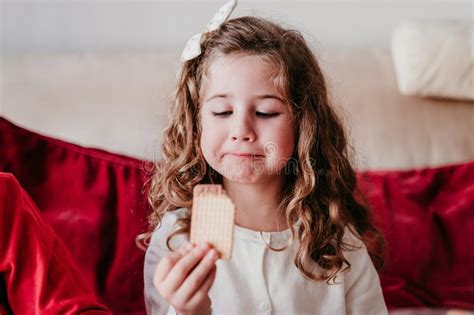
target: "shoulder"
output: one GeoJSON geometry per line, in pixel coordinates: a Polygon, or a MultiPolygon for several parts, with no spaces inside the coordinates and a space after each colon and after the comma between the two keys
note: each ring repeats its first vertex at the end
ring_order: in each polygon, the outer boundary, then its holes
{"type": "Polygon", "coordinates": [[[379,314],[387,314],[387,310],[385,304],[378,274],[373,264],[367,249],[360,237],[352,225],[345,228],[344,240],[349,246],[348,250],[343,250],[345,259],[349,262],[350,268],[344,274],[344,284],[346,296],[346,305],[348,314],[365,314],[373,312],[379,314]]]}
{"type": "MultiPolygon", "coordinates": [[[[187,208],[179,208],[179,209],[171,211],[165,213],[160,224],[154,230],[148,247],[146,256],[152,255],[161,257],[166,255],[170,251],[166,245],[166,241],[169,235],[180,227],[177,223],[177,220],[184,217],[189,214],[187,208]]],[[[187,240],[187,236],[183,235],[178,235],[173,237],[170,241],[170,245],[173,249],[177,249],[187,240]]]]}
{"type": "Polygon", "coordinates": [[[366,249],[366,247],[355,227],[351,224],[348,224],[344,229],[344,233],[343,240],[345,244],[349,245],[350,251],[364,249],[366,249]]]}
{"type": "MultiPolygon", "coordinates": [[[[162,258],[168,255],[169,251],[166,242],[168,236],[178,228],[177,220],[188,215],[188,210],[185,208],[181,208],[176,210],[165,213],[160,224],[154,230],[145,255],[144,268],[144,295],[147,314],[157,314],[164,315],[168,309],[169,305],[167,303],[160,295],[153,283],[154,274],[156,267],[162,258]]],[[[170,245],[172,249],[178,249],[187,239],[186,235],[181,234],[173,237],[170,241],[170,245]]]]}
{"type": "Polygon", "coordinates": [[[351,266],[351,270],[355,271],[361,268],[366,264],[370,262],[370,257],[366,246],[360,238],[360,236],[353,225],[350,224],[345,227],[343,239],[343,250],[344,256],[351,266]]]}
{"type": "Polygon", "coordinates": [[[344,275],[346,284],[348,284],[348,289],[363,278],[367,281],[378,281],[378,274],[372,262],[366,246],[360,238],[360,236],[352,225],[345,227],[345,233],[343,238],[344,242],[348,246],[343,248],[344,257],[350,265],[350,267],[344,275]]]}

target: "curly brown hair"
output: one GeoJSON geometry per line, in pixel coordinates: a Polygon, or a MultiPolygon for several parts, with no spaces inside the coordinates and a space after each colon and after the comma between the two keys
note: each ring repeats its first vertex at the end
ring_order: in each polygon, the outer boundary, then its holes
{"type": "MultiPolygon", "coordinates": [[[[195,184],[222,183],[222,176],[207,164],[200,149],[199,142],[201,132],[200,119],[200,96],[202,79],[214,59],[231,54],[240,54],[260,56],[271,62],[279,70],[274,82],[287,98],[294,121],[298,122],[297,131],[298,140],[293,156],[293,171],[286,175],[284,193],[278,208],[284,214],[293,237],[298,239],[299,245],[294,262],[296,266],[307,278],[318,281],[335,279],[338,272],[350,268],[350,263],[345,259],[342,249],[351,250],[343,240],[344,230],[347,226],[366,246],[376,268],[380,271],[384,265],[383,254],[386,245],[383,236],[373,223],[370,209],[365,201],[357,201],[362,195],[356,188],[357,177],[349,159],[350,146],[341,121],[330,103],[325,80],[315,55],[308,46],[300,32],[286,29],[266,19],[247,16],[226,21],[215,31],[204,34],[201,55],[182,64],[178,74],[169,124],[162,134],[162,160],[156,162],[152,175],[145,185],[152,211],[149,217],[150,230],[143,238],[149,241],[152,231],[160,224],[166,212],[183,208],[192,209],[192,191],[195,184]],[[305,265],[308,258],[322,267],[323,272],[313,274],[305,265]],[[301,222],[296,232],[294,225],[300,218],[301,222]]],[[[169,235],[166,241],[169,250],[170,240],[174,235],[189,233],[191,217],[190,210],[187,216],[178,218],[178,229],[169,235]]]]}

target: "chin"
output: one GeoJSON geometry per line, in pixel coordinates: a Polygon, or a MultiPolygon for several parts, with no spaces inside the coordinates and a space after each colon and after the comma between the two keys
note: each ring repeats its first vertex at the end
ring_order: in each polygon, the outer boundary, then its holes
{"type": "Polygon", "coordinates": [[[253,179],[248,177],[234,176],[236,175],[232,176],[224,175],[225,178],[230,181],[235,183],[246,184],[252,184],[256,182],[255,180],[251,180],[253,179]]]}
{"type": "Polygon", "coordinates": [[[239,166],[238,164],[230,163],[223,163],[217,164],[218,163],[209,165],[220,174],[225,179],[235,183],[246,184],[253,184],[257,183],[262,182],[269,179],[269,174],[271,178],[272,176],[265,167],[261,165],[257,165],[256,167],[239,166]]]}
{"type": "Polygon", "coordinates": [[[226,173],[221,173],[221,174],[225,179],[235,183],[246,184],[250,184],[263,183],[268,178],[262,174],[258,174],[232,173],[224,172],[226,173]]]}

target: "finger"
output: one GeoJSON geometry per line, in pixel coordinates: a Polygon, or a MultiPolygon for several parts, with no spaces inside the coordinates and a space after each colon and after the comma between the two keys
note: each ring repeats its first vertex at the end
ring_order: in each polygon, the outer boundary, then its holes
{"type": "Polygon", "coordinates": [[[185,279],[193,268],[197,265],[204,255],[209,248],[209,244],[204,243],[194,248],[188,253],[176,262],[176,263],[171,269],[166,277],[163,282],[164,287],[165,286],[172,292],[176,291],[182,284],[185,279]]]}
{"type": "Polygon", "coordinates": [[[193,247],[193,245],[189,243],[184,243],[178,250],[171,252],[166,256],[161,259],[157,266],[155,270],[154,278],[154,282],[155,286],[166,278],[166,276],[179,259],[188,253],[193,247]]]}
{"type": "Polygon", "coordinates": [[[201,287],[198,291],[202,291],[203,293],[207,294],[209,290],[214,282],[216,276],[217,270],[217,269],[215,266],[210,272],[208,276],[203,283],[201,287]]]}
{"type": "Polygon", "coordinates": [[[202,286],[204,282],[212,270],[216,267],[215,263],[218,257],[218,253],[215,249],[211,249],[196,267],[189,275],[184,281],[180,288],[177,290],[175,295],[181,300],[186,301],[190,299],[202,286]]]}
{"type": "Polygon", "coordinates": [[[209,274],[203,283],[201,287],[195,292],[193,297],[189,300],[190,305],[196,305],[207,297],[210,289],[214,282],[216,277],[217,269],[215,266],[209,273],[209,274]]]}
{"type": "Polygon", "coordinates": [[[187,254],[190,250],[194,248],[194,245],[188,242],[185,242],[178,250],[181,254],[183,256],[187,254]]]}

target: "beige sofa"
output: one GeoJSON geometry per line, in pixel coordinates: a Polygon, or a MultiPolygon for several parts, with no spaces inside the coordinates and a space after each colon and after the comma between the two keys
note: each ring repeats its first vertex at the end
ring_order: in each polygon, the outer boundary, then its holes
{"type": "MultiPolygon", "coordinates": [[[[146,159],[160,157],[159,147],[160,133],[165,125],[176,72],[179,62],[179,50],[164,52],[73,53],[51,54],[19,54],[2,56],[1,95],[1,115],[23,127],[70,142],[146,159]]],[[[418,167],[444,165],[474,159],[474,104],[466,102],[403,96],[398,91],[391,51],[378,48],[342,49],[329,49],[320,47],[315,50],[326,74],[333,102],[345,120],[355,152],[353,158],[359,169],[406,169],[418,167]]]]}

